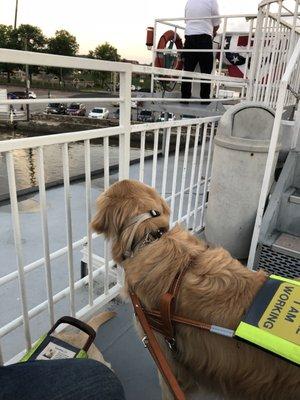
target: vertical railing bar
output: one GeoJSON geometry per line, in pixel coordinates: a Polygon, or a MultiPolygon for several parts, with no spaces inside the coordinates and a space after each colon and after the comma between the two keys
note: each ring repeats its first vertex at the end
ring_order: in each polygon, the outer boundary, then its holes
{"type": "Polygon", "coordinates": [[[172,182],[171,209],[170,223],[172,226],[174,218],[175,197],[177,180],[178,163],[179,155],[180,144],[181,132],[182,128],[177,126],[176,143],[175,154],[174,163],[173,178],[172,182]]]}
{"type": "MultiPolygon", "coordinates": [[[[283,59],[280,72],[280,79],[281,79],[283,75],[286,68],[287,63],[288,61],[287,57],[288,53],[289,35],[289,30],[287,27],[285,30],[285,52],[286,56],[283,59]]],[[[277,91],[277,95],[276,102],[279,95],[280,82],[279,81],[277,91]]]]}
{"type": "Polygon", "coordinates": [[[75,317],[75,304],[74,281],[74,263],[73,259],[72,234],[72,227],[71,204],[70,177],[69,168],[69,164],[68,143],[64,143],[62,149],[63,168],[64,186],[65,205],[66,219],[66,224],[68,256],[68,269],[70,292],[70,310],[71,316],[75,317]]]}
{"type": "Polygon", "coordinates": [[[38,147],[38,178],[39,184],[40,206],[40,210],[42,226],[43,248],[44,250],[45,266],[46,284],[47,290],[48,306],[50,322],[50,328],[54,325],[55,320],[54,315],[53,290],[52,284],[51,267],[50,255],[49,236],[48,224],[47,211],[47,205],[45,184],[44,163],[44,154],[43,147],[38,147]]]}
{"type": "Polygon", "coordinates": [[[188,126],[186,136],[185,138],[186,140],[183,166],[181,184],[181,190],[179,208],[178,215],[178,219],[180,220],[182,216],[183,206],[183,202],[185,194],[185,187],[186,175],[187,167],[189,152],[189,147],[191,132],[191,126],[188,126]]]}
{"type": "Polygon", "coordinates": [[[31,347],[31,339],[29,322],[27,300],[25,284],[24,265],[22,246],[21,238],[21,234],[19,214],[16,185],[14,164],[13,155],[11,151],[6,154],[6,159],[8,179],[9,189],[11,208],[12,222],[14,235],[14,239],[17,258],[17,262],[19,283],[21,298],[22,311],[24,326],[24,332],[26,343],[26,348],[28,351],[31,347]]]}
{"type": "Polygon", "coordinates": [[[200,156],[199,168],[198,173],[197,186],[196,193],[194,210],[194,214],[193,231],[195,231],[197,215],[198,213],[198,207],[200,192],[201,183],[204,160],[207,133],[208,127],[208,123],[205,123],[204,128],[202,140],[200,156]]]}
{"type": "MultiPolygon", "coordinates": [[[[243,76],[243,80],[247,78],[248,68],[249,58],[250,54],[249,53],[251,45],[253,34],[253,26],[254,20],[252,19],[250,20],[249,31],[248,40],[246,57],[245,68],[243,76]]],[[[243,98],[245,95],[245,88],[243,85],[241,96],[243,98]]]]}
{"type": "Polygon", "coordinates": [[[285,50],[284,35],[284,28],[285,27],[281,26],[280,33],[280,39],[279,37],[280,45],[278,51],[278,55],[275,64],[276,64],[276,68],[274,80],[274,84],[272,85],[270,103],[271,107],[273,107],[277,97],[278,87],[281,76],[280,73],[281,67],[281,63],[282,65],[285,50]]]}
{"type": "Polygon", "coordinates": [[[92,241],[91,218],[92,214],[91,193],[91,157],[90,150],[91,152],[90,144],[90,140],[84,140],[85,158],[85,171],[86,193],[86,214],[87,236],[88,266],[88,281],[89,301],[89,305],[92,306],[93,304],[93,270],[92,247],[92,241]]]}
{"type": "Polygon", "coordinates": [[[298,14],[298,10],[299,0],[295,0],[295,6],[293,18],[293,22],[291,34],[289,47],[288,54],[288,58],[290,58],[294,50],[296,44],[295,41],[295,31],[297,22],[298,14]]]}
{"type": "Polygon", "coordinates": [[[198,144],[200,131],[200,124],[197,124],[196,129],[196,133],[195,137],[193,153],[191,174],[189,191],[188,200],[187,217],[186,226],[188,230],[189,228],[189,224],[191,208],[192,199],[194,182],[197,159],[198,144]]]}
{"type": "MultiPolygon", "coordinates": [[[[109,137],[104,137],[104,190],[106,191],[109,187],[109,137]]],[[[104,249],[105,268],[104,289],[104,294],[107,295],[109,290],[109,242],[105,238],[104,249]]]]}
{"type": "MultiPolygon", "coordinates": [[[[227,17],[224,18],[224,23],[222,35],[221,50],[218,72],[219,75],[221,75],[223,61],[224,53],[224,48],[226,35],[227,25],[227,17]]],[[[219,95],[219,91],[220,83],[218,80],[216,92],[216,97],[220,96],[219,95]]]]}
{"type": "Polygon", "coordinates": [[[274,54],[273,50],[275,49],[276,45],[276,39],[278,24],[277,25],[277,20],[273,19],[269,20],[271,21],[269,32],[268,41],[270,42],[270,46],[267,47],[267,49],[264,62],[265,65],[268,65],[268,73],[265,74],[268,78],[267,80],[265,77],[264,84],[261,88],[260,97],[259,101],[266,103],[267,103],[267,93],[269,89],[270,85],[272,85],[272,80],[271,76],[273,72],[272,66],[273,68],[273,66],[271,62],[273,58],[274,54]]]}
{"type": "Polygon", "coordinates": [[[210,162],[212,154],[212,148],[214,135],[215,129],[215,122],[213,122],[211,126],[210,138],[208,151],[208,155],[206,167],[205,180],[203,189],[202,204],[201,214],[200,221],[200,226],[202,227],[204,223],[204,216],[206,200],[207,195],[208,183],[208,177],[210,165],[210,162]]]}
{"type": "MultiPolygon", "coordinates": [[[[271,58],[269,70],[270,70],[269,77],[270,77],[270,81],[267,87],[264,101],[268,104],[269,104],[270,96],[270,92],[272,88],[273,84],[273,80],[275,76],[275,67],[276,69],[275,59],[277,55],[277,49],[279,52],[280,44],[279,36],[280,22],[280,18],[279,14],[275,22],[274,20],[275,32],[275,36],[273,32],[273,43],[271,47],[271,58]]],[[[281,11],[281,8],[282,4],[281,4],[280,9],[281,11]]]]}
{"type": "Polygon", "coordinates": [[[131,95],[132,71],[128,71],[120,73],[120,88],[119,93],[121,98],[124,98],[124,101],[120,105],[120,126],[124,129],[124,133],[119,134],[119,180],[128,179],[130,172],[129,165],[130,167],[130,151],[131,129],[131,95]]]}
{"type": "Polygon", "coordinates": [[[282,40],[282,35],[283,27],[284,26],[280,25],[278,42],[279,46],[277,50],[275,55],[274,68],[274,74],[272,86],[270,89],[269,104],[270,107],[273,107],[274,96],[276,96],[277,78],[278,78],[279,64],[278,64],[283,52],[282,51],[282,45],[283,41],[282,40]]]}
{"type": "Polygon", "coordinates": [[[275,26],[275,22],[272,18],[268,18],[268,22],[267,24],[265,36],[266,44],[262,60],[261,77],[260,76],[261,83],[260,87],[258,89],[258,94],[257,101],[263,101],[263,98],[265,90],[267,83],[267,76],[269,80],[269,76],[266,71],[265,66],[267,65],[269,56],[271,52],[271,50],[273,43],[272,39],[273,35],[273,27],[275,26]]]}
{"type": "Polygon", "coordinates": [[[256,73],[252,74],[254,75],[254,81],[253,100],[255,101],[257,100],[257,96],[260,76],[260,71],[262,68],[263,50],[265,39],[265,34],[267,26],[268,18],[265,12],[266,11],[262,9],[259,11],[263,17],[261,29],[261,35],[258,35],[257,30],[256,28],[256,38],[259,38],[257,42],[257,48],[258,46],[257,55],[257,68],[256,73]]]}
{"type": "Polygon", "coordinates": [[[274,52],[276,44],[276,28],[277,28],[276,24],[277,20],[271,19],[272,23],[269,34],[270,46],[267,47],[266,56],[264,64],[269,66],[268,67],[268,75],[267,73],[268,78],[265,82],[264,86],[264,90],[261,91],[260,96],[260,100],[267,104],[268,94],[269,96],[270,87],[272,84],[272,75],[273,71],[272,69],[274,57],[274,52]]]}
{"type": "Polygon", "coordinates": [[[298,63],[296,71],[296,81],[295,88],[296,92],[299,92],[300,78],[300,63],[298,59],[298,63]]]}
{"type": "Polygon", "coordinates": [[[258,58],[257,71],[255,80],[254,97],[254,101],[258,101],[258,95],[260,86],[261,76],[263,72],[264,68],[263,69],[264,65],[263,59],[264,61],[264,55],[263,50],[265,45],[266,35],[269,21],[269,14],[270,4],[268,4],[266,8],[267,8],[267,10],[264,16],[264,19],[262,27],[262,33],[261,42],[259,48],[259,54],[258,58]]]}
{"type": "Polygon", "coordinates": [[[251,100],[255,101],[255,91],[257,86],[257,82],[255,79],[257,72],[260,67],[261,43],[261,35],[257,34],[257,32],[261,32],[262,34],[265,19],[264,10],[260,7],[258,13],[255,23],[254,37],[253,48],[253,53],[251,58],[251,62],[249,76],[249,82],[247,94],[247,100],[251,100]]]}
{"type": "Polygon", "coordinates": [[[104,186],[105,190],[108,189],[109,185],[109,137],[104,137],[104,144],[103,142],[104,148],[104,186]]]}
{"type": "Polygon", "coordinates": [[[141,144],[140,161],[139,179],[139,181],[144,182],[144,175],[145,157],[145,145],[146,133],[147,132],[143,131],[141,133],[141,144]]]}
{"type": "Polygon", "coordinates": [[[153,152],[153,156],[152,175],[152,181],[151,186],[154,187],[155,187],[156,182],[157,168],[157,163],[158,149],[159,133],[159,129],[156,129],[154,132],[154,141],[153,152]]]}
{"type": "Polygon", "coordinates": [[[166,136],[166,140],[164,152],[164,161],[163,170],[162,189],[162,197],[165,197],[166,191],[166,186],[168,170],[169,153],[170,141],[171,132],[171,128],[167,128],[166,136]]]}

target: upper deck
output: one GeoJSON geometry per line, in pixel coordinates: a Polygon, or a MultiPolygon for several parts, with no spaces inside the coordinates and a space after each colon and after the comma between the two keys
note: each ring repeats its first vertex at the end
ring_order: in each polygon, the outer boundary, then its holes
{"type": "MultiPolygon", "coordinates": [[[[108,243],[90,231],[90,224],[96,197],[112,183],[125,178],[137,179],[154,187],[168,200],[172,211],[171,224],[180,222],[195,233],[205,230],[205,218],[214,148],[213,141],[221,115],[225,111],[220,105],[231,106],[219,91],[230,87],[239,92],[238,101],[260,102],[276,109],[275,119],[248,265],[253,266],[264,208],[269,189],[273,163],[284,111],[291,109],[292,119],[285,124],[292,133],[288,142],[289,149],[296,149],[299,144],[299,124],[300,50],[297,0],[293,11],[288,12],[283,2],[267,1],[260,4],[258,16],[222,16],[222,25],[214,53],[219,56],[212,75],[121,63],[0,49],[0,61],[9,63],[114,72],[119,76],[120,88],[117,97],[77,98],[80,103],[119,104],[120,115],[118,126],[56,135],[0,141],[1,174],[9,189],[10,204],[0,205],[1,223],[1,252],[4,262],[0,279],[0,298],[2,306],[0,335],[2,363],[18,361],[24,348],[28,348],[60,315],[67,314],[86,319],[119,295],[123,280],[122,269],[115,267],[110,255],[108,243]],[[212,82],[212,103],[219,103],[211,112],[200,103],[208,99],[192,98],[189,106],[180,105],[178,94],[166,95],[163,90],[143,95],[144,106],[173,112],[176,107],[198,118],[175,121],[131,124],[131,101],[141,101],[141,97],[133,97],[131,91],[132,77],[137,74],[151,75],[152,88],[164,88],[163,82],[172,82],[178,85],[184,79],[195,83],[212,82]],[[239,18],[246,20],[248,41],[244,50],[247,67],[242,77],[224,76],[222,65],[228,51],[238,50],[226,48],[226,37],[233,34],[229,23],[239,18]],[[23,168],[20,155],[32,151],[36,170],[36,192],[27,199],[19,194],[18,170],[23,168]],[[47,170],[45,166],[45,154],[51,159],[52,145],[58,148],[62,181],[60,186],[50,189],[47,184],[47,170]],[[80,182],[71,182],[70,165],[70,146],[80,143],[83,161],[82,176],[80,182]],[[92,175],[91,152],[94,145],[100,148],[97,177],[92,175]],[[87,263],[88,276],[81,276],[80,261],[87,263]]],[[[158,49],[156,45],[160,30],[159,25],[167,26],[179,31],[183,28],[184,18],[155,20],[155,39],[153,49],[153,62],[158,53],[177,53],[174,49],[158,49]]],[[[0,105],[21,104],[47,104],[49,99],[24,99],[20,100],[0,100],[0,105]]],[[[116,355],[120,349],[117,337],[112,348],[106,336],[108,357],[114,347],[116,355]]],[[[70,98],[52,98],[51,102],[69,103],[70,98]]],[[[123,340],[132,327],[129,323],[122,332],[123,340]]],[[[128,315],[125,309],[122,324],[128,315]]],[[[122,364],[124,359],[116,357],[122,364]]]]}

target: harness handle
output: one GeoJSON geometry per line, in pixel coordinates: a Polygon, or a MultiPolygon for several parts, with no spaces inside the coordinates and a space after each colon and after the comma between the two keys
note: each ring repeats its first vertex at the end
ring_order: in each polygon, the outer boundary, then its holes
{"type": "Polygon", "coordinates": [[[68,324],[73,326],[87,334],[88,336],[87,340],[85,344],[82,349],[87,352],[94,340],[96,336],[96,333],[94,329],[90,326],[82,321],[79,320],[70,316],[64,316],[59,319],[49,331],[48,334],[49,335],[54,332],[57,327],[61,324],[68,324]]]}

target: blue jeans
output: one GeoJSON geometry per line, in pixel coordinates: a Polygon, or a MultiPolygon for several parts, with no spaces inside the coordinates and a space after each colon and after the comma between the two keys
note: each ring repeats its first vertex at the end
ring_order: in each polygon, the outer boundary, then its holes
{"type": "Polygon", "coordinates": [[[125,400],[124,392],[121,383],[112,371],[102,364],[94,360],[74,359],[69,359],[65,360],[37,361],[16,364],[0,368],[0,400],[125,400]]]}

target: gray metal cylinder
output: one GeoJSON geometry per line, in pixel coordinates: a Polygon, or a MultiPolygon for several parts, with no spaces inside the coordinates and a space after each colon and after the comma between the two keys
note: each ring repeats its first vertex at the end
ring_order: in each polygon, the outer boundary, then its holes
{"type": "Polygon", "coordinates": [[[232,107],[222,116],[214,143],[214,150],[208,206],[205,223],[205,234],[208,242],[224,247],[235,257],[240,259],[248,257],[263,178],[274,119],[274,111],[261,103],[249,103],[245,102],[232,107]]]}

